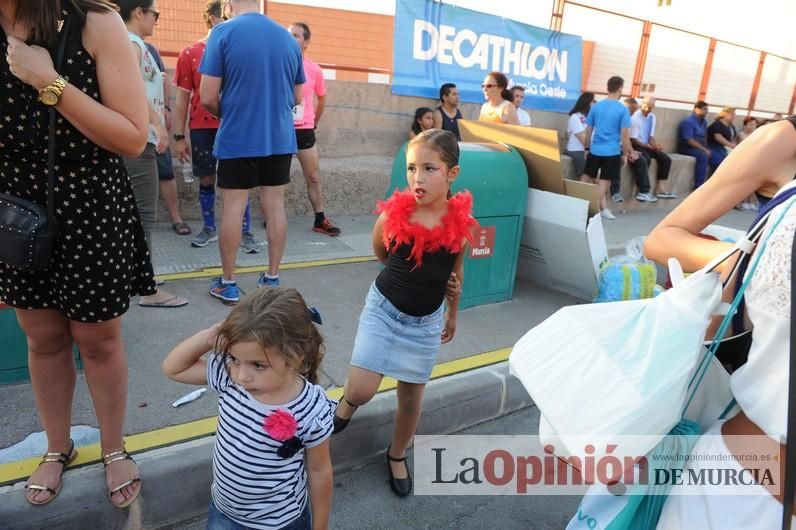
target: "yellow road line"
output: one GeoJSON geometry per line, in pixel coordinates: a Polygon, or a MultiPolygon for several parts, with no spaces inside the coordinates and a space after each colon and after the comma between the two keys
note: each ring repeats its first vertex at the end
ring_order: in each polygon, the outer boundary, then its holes
{"type": "MultiPolygon", "coordinates": [[[[368,262],[377,260],[375,256],[365,256],[361,257],[341,258],[290,263],[285,263],[280,266],[280,270],[288,270],[335,265],[361,263],[368,262]]],[[[197,271],[157,275],[159,279],[167,281],[202,278],[214,277],[222,274],[222,267],[211,267],[197,271]]],[[[241,274],[261,272],[267,272],[267,266],[262,266],[240,267],[235,270],[236,274],[241,274]]]]}
{"type": "MultiPolygon", "coordinates": [[[[125,437],[126,448],[131,453],[141,452],[215,434],[217,417],[206,418],[125,437]]],[[[431,375],[432,380],[506,361],[512,348],[504,348],[442,363],[435,366],[431,375]]],[[[40,462],[41,458],[38,457],[0,465],[0,485],[14,483],[30,476],[40,462]]],[[[79,455],[70,467],[93,464],[101,461],[100,447],[98,443],[79,447],[79,455]]],[[[395,379],[384,377],[378,392],[383,392],[395,389],[397,383],[395,379]]],[[[332,399],[339,400],[344,392],[341,387],[327,389],[327,395],[332,399]]]]}

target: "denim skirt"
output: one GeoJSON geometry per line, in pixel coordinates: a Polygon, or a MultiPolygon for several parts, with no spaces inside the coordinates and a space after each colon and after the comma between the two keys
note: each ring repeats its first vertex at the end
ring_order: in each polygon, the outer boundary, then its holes
{"type": "Polygon", "coordinates": [[[444,317],[444,303],[431,314],[419,317],[405,314],[400,311],[380,293],[374,283],[370,287],[360,318],[351,361],[351,365],[403,381],[409,383],[424,384],[428,382],[440,348],[444,317]]]}

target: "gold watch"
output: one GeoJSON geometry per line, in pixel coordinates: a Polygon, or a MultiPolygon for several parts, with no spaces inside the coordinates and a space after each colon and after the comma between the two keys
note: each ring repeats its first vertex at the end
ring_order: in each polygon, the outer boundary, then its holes
{"type": "Polygon", "coordinates": [[[64,90],[68,82],[65,78],[58,74],[58,77],[49,85],[39,91],[39,96],[38,101],[47,106],[52,106],[57,105],[64,90]]]}

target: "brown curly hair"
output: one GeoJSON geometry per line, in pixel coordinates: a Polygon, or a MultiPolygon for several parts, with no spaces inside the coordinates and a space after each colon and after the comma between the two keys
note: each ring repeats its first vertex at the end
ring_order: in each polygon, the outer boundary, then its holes
{"type": "Polygon", "coordinates": [[[220,327],[216,344],[216,351],[228,356],[231,345],[242,342],[256,341],[264,350],[273,350],[284,356],[289,366],[313,383],[317,383],[317,372],[325,351],[321,334],[311,320],[311,315],[304,299],[296,289],[276,287],[277,288],[260,288],[244,297],[231,311],[220,327]]]}

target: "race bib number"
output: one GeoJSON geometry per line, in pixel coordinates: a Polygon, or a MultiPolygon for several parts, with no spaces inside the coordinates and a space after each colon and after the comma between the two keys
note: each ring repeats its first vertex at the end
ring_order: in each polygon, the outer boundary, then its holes
{"type": "Polygon", "coordinates": [[[304,103],[293,106],[292,110],[293,118],[294,122],[302,122],[304,118],[304,103]]]}

